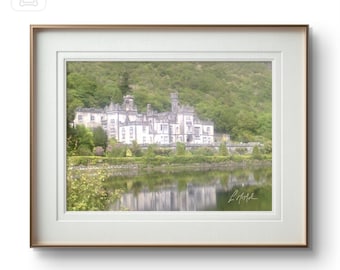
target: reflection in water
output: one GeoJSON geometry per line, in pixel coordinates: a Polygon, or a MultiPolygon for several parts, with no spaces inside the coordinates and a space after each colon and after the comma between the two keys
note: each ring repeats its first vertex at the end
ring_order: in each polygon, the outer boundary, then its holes
{"type": "Polygon", "coordinates": [[[122,198],[113,206],[112,210],[119,210],[123,208],[126,208],[133,211],[181,211],[185,210],[189,211],[202,210],[216,205],[216,186],[214,185],[196,186],[188,184],[187,190],[179,191],[177,186],[166,188],[156,191],[152,191],[144,190],[135,195],[132,193],[123,194],[122,198]]]}
{"type": "Polygon", "coordinates": [[[111,210],[150,211],[202,211],[207,210],[222,211],[235,210],[239,211],[246,210],[271,210],[271,187],[271,172],[271,168],[266,170],[246,171],[195,172],[183,172],[171,174],[167,174],[157,173],[157,175],[151,175],[138,176],[144,178],[153,179],[159,182],[156,186],[151,186],[147,184],[139,178],[125,179],[126,182],[131,181],[142,184],[137,185],[138,189],[128,191],[121,196],[120,200],[111,206],[111,210]],[[228,204],[228,197],[234,189],[240,190],[240,194],[243,192],[250,192],[255,193],[260,198],[255,201],[250,201],[243,204],[239,203],[228,204]]]}

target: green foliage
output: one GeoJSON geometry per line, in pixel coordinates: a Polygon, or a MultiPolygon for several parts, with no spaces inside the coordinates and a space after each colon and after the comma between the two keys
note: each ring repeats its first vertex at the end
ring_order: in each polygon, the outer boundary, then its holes
{"type": "Polygon", "coordinates": [[[76,154],[80,156],[92,156],[93,154],[92,149],[91,151],[87,145],[79,145],[76,151],[76,154]]]}
{"type": "Polygon", "coordinates": [[[266,143],[265,141],[264,148],[264,154],[272,154],[272,143],[271,141],[267,141],[266,143]]]}
{"type": "Polygon", "coordinates": [[[205,147],[198,147],[200,148],[195,148],[190,151],[190,152],[192,155],[205,156],[212,156],[216,154],[216,152],[213,148],[205,147]]]}
{"type": "Polygon", "coordinates": [[[67,117],[68,123],[72,123],[74,119],[74,112],[77,107],[92,107],[96,106],[97,102],[96,96],[96,87],[97,89],[96,81],[91,79],[88,75],[80,72],[68,72],[67,79],[67,117]]]}
{"type": "Polygon", "coordinates": [[[108,145],[108,146],[106,150],[106,155],[109,157],[125,157],[126,155],[127,145],[122,144],[117,142],[116,140],[112,139],[110,139],[108,145]]]}
{"type": "Polygon", "coordinates": [[[237,155],[233,155],[229,158],[233,161],[236,162],[242,162],[245,158],[247,156],[237,155]]]}
{"type": "Polygon", "coordinates": [[[151,144],[149,145],[148,145],[147,149],[144,155],[145,155],[145,157],[151,158],[155,156],[156,154],[155,155],[155,150],[157,147],[157,145],[151,144]]]}
{"type": "MultiPolygon", "coordinates": [[[[229,167],[224,166],[213,170],[209,166],[205,167],[197,167],[186,165],[182,167],[176,167],[160,170],[138,170],[138,175],[132,174],[127,170],[122,170],[118,172],[110,167],[91,166],[85,169],[81,167],[78,168],[71,165],[76,157],[69,158],[67,176],[67,211],[108,211],[122,195],[127,192],[131,192],[136,195],[143,190],[156,191],[165,186],[177,186],[178,190],[186,190],[189,184],[199,185],[208,183],[213,179],[218,179],[222,187],[228,187],[230,176],[235,176],[238,180],[239,184],[233,189],[221,189],[216,193],[218,203],[224,204],[216,209],[205,209],[208,210],[225,210],[225,206],[232,210],[240,210],[238,201],[228,202],[236,188],[240,193],[254,193],[255,197],[260,199],[247,203],[244,200],[239,202],[249,210],[270,210],[271,204],[271,166],[264,166],[259,168],[229,167]],[[254,175],[255,181],[261,185],[248,186],[249,174],[254,175]],[[264,191],[260,190],[262,186],[266,189],[264,191]],[[248,205],[253,203],[257,205],[248,205]]],[[[110,160],[107,158],[87,157],[98,162],[101,160],[110,160]]],[[[120,210],[130,210],[125,206],[120,204],[120,210]]],[[[175,157],[185,161],[189,157],[175,157]]],[[[210,160],[212,157],[205,157],[210,160]]]]}
{"type": "Polygon", "coordinates": [[[126,71],[124,71],[120,73],[119,88],[121,90],[121,94],[124,96],[130,93],[131,87],[130,89],[129,81],[129,77],[130,77],[128,72],[126,71]]]}
{"type": "Polygon", "coordinates": [[[132,157],[133,156],[132,152],[128,147],[126,150],[126,157],[132,157]]]}
{"type": "Polygon", "coordinates": [[[180,155],[185,155],[186,151],[186,148],[184,143],[177,142],[176,145],[176,155],[182,156],[180,155]]]}
{"type": "Polygon", "coordinates": [[[220,146],[219,147],[219,154],[222,156],[228,156],[229,152],[228,154],[228,148],[227,150],[226,144],[225,142],[221,142],[220,146]]]}
{"type": "Polygon", "coordinates": [[[123,100],[123,96],[121,90],[117,87],[116,83],[115,85],[112,81],[109,81],[108,83],[102,86],[101,87],[101,88],[97,90],[97,98],[98,102],[97,107],[101,107],[102,108],[109,104],[110,102],[119,103],[121,104],[123,100]]]}
{"type": "Polygon", "coordinates": [[[95,146],[100,146],[106,149],[107,145],[107,139],[108,141],[107,135],[103,128],[99,126],[93,129],[93,141],[95,146]]]}
{"type": "Polygon", "coordinates": [[[104,183],[108,177],[107,172],[98,170],[95,174],[91,174],[82,172],[75,172],[71,170],[68,170],[67,175],[67,211],[85,211],[106,210],[112,202],[120,198],[123,191],[119,189],[111,190],[107,190],[104,185],[104,183]]]}
{"type": "Polygon", "coordinates": [[[258,146],[256,146],[253,148],[252,157],[255,159],[261,160],[262,159],[262,155],[258,146]]]}
{"type": "Polygon", "coordinates": [[[138,145],[137,141],[133,141],[131,146],[130,148],[131,152],[134,157],[141,157],[142,155],[142,151],[140,145],[138,145]]]}
{"type": "Polygon", "coordinates": [[[231,134],[238,137],[239,141],[245,142],[254,141],[254,137],[259,134],[258,133],[257,131],[259,127],[257,116],[255,113],[246,111],[240,111],[238,115],[236,117],[236,123],[232,130],[231,134]]]}
{"type": "Polygon", "coordinates": [[[67,149],[69,155],[77,155],[84,156],[93,155],[92,151],[95,145],[94,146],[93,134],[91,130],[82,125],[77,125],[75,129],[70,127],[68,128],[67,149]]]}
{"type": "Polygon", "coordinates": [[[101,146],[97,146],[96,148],[95,146],[94,153],[96,156],[104,156],[105,151],[103,147],[101,146]]]}
{"type": "Polygon", "coordinates": [[[193,106],[201,119],[211,119],[215,124],[215,132],[231,134],[231,140],[249,142],[261,137],[261,142],[271,141],[272,75],[270,62],[139,62],[67,62],[67,119],[70,124],[74,119],[74,110],[78,107],[92,107],[101,108],[112,102],[121,104],[123,95],[130,94],[134,95],[136,104],[140,111],[146,111],[146,104],[151,104],[152,108],[159,111],[168,111],[170,107],[169,94],[174,91],[178,92],[181,103],[193,106]]]}
{"type": "Polygon", "coordinates": [[[240,155],[243,155],[247,153],[248,152],[247,148],[241,147],[237,147],[235,151],[237,153],[240,155]]]}

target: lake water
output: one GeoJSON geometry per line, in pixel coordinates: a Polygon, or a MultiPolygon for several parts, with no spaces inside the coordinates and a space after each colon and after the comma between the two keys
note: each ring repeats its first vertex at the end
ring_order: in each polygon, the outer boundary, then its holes
{"type": "Polygon", "coordinates": [[[106,188],[113,190],[119,188],[124,191],[120,198],[115,203],[111,205],[109,210],[118,211],[126,210],[135,211],[270,211],[272,208],[272,178],[271,167],[264,167],[251,169],[241,168],[231,170],[186,168],[187,169],[160,171],[131,171],[123,173],[116,173],[109,178],[106,188]]]}

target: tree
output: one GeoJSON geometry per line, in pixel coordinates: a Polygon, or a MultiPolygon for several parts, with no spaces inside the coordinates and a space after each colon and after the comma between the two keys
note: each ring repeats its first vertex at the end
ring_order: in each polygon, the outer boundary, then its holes
{"type": "Polygon", "coordinates": [[[129,85],[129,83],[130,77],[128,72],[127,71],[123,71],[120,76],[119,89],[120,89],[123,96],[124,96],[130,93],[131,89],[129,85]]]}
{"type": "Polygon", "coordinates": [[[127,149],[126,145],[119,143],[115,140],[116,139],[111,138],[108,143],[108,145],[106,149],[106,155],[112,157],[125,157],[126,155],[126,149],[127,149]]]}
{"type": "Polygon", "coordinates": [[[264,137],[271,140],[272,136],[272,117],[271,113],[263,113],[259,118],[259,125],[258,134],[260,134],[264,137]]]}
{"type": "Polygon", "coordinates": [[[67,126],[67,151],[68,155],[75,155],[75,154],[77,147],[78,142],[76,133],[76,129],[68,125],[67,126]]]}
{"type": "Polygon", "coordinates": [[[73,123],[75,109],[79,107],[87,107],[102,108],[112,102],[122,104],[123,95],[134,94],[135,103],[140,111],[146,110],[146,106],[149,102],[154,110],[161,111],[170,111],[169,93],[174,90],[178,91],[181,99],[181,103],[190,105],[194,107],[200,119],[213,121],[216,133],[229,133],[234,141],[252,141],[262,137],[261,142],[271,141],[272,101],[272,68],[270,62],[221,62],[217,63],[205,62],[169,62],[165,64],[160,62],[70,62],[67,65],[67,123],[73,123]]]}
{"type": "Polygon", "coordinates": [[[104,156],[105,151],[103,147],[101,146],[96,146],[94,149],[94,154],[97,156],[104,156]]]}
{"type": "Polygon", "coordinates": [[[82,101],[79,97],[77,91],[74,89],[68,89],[67,102],[67,125],[72,124],[74,124],[73,123],[75,116],[75,110],[78,108],[84,107],[84,103],[82,101]]]}
{"type": "Polygon", "coordinates": [[[95,82],[89,78],[84,74],[70,72],[67,76],[67,123],[72,123],[74,119],[75,113],[75,109],[79,107],[94,107],[96,104],[96,100],[95,96],[97,86],[95,82]]]}
{"type": "Polygon", "coordinates": [[[96,99],[97,85],[95,81],[90,79],[87,75],[79,73],[70,73],[67,77],[67,79],[68,101],[72,101],[72,99],[78,99],[83,103],[85,107],[95,107],[96,105],[96,99]],[[76,91],[71,91],[71,89],[73,89],[76,91]]]}
{"type": "Polygon", "coordinates": [[[132,157],[133,155],[132,151],[128,148],[126,150],[126,157],[132,157]]]}
{"type": "Polygon", "coordinates": [[[219,154],[222,156],[228,156],[228,150],[226,146],[226,142],[224,141],[222,141],[219,147],[219,154]]]}
{"type": "Polygon", "coordinates": [[[186,150],[185,145],[184,143],[177,142],[176,145],[176,154],[179,155],[185,155],[186,150]]]}
{"type": "Polygon", "coordinates": [[[233,127],[232,132],[233,136],[237,139],[243,142],[246,142],[253,141],[255,136],[258,135],[258,130],[259,126],[257,117],[255,113],[254,112],[250,112],[243,110],[245,111],[240,111],[240,113],[236,116],[237,118],[237,124],[233,127]]]}
{"type": "Polygon", "coordinates": [[[267,154],[272,154],[272,143],[271,141],[267,141],[266,143],[265,141],[264,148],[264,153],[267,154]]]}
{"type": "Polygon", "coordinates": [[[109,177],[108,171],[104,171],[100,170],[90,174],[90,173],[75,171],[71,170],[67,170],[67,199],[67,211],[84,211],[107,210],[113,202],[120,198],[123,191],[120,187],[113,190],[109,189],[105,186],[105,182],[109,177]]]}
{"type": "Polygon", "coordinates": [[[90,129],[89,129],[82,125],[77,125],[76,128],[69,128],[68,130],[67,147],[68,154],[73,155],[80,155],[85,156],[94,154],[93,153],[94,143],[93,138],[93,134],[90,129]]]}
{"type": "Polygon", "coordinates": [[[155,156],[156,155],[155,153],[157,146],[155,144],[151,144],[149,145],[148,146],[148,147],[146,151],[146,157],[151,158],[155,156]]]}
{"type": "Polygon", "coordinates": [[[92,151],[92,150],[94,146],[93,134],[90,129],[82,125],[77,125],[76,129],[77,131],[77,136],[79,141],[79,145],[81,145],[85,146],[92,151]]]}
{"type": "Polygon", "coordinates": [[[134,140],[132,143],[131,150],[133,156],[138,157],[142,156],[142,152],[141,148],[137,142],[137,141],[134,140]]]}
{"type": "Polygon", "coordinates": [[[107,146],[107,142],[108,138],[106,133],[104,129],[100,126],[99,126],[93,129],[93,141],[95,146],[102,146],[105,150],[107,146]]]}
{"type": "Polygon", "coordinates": [[[109,104],[110,102],[117,103],[121,104],[123,100],[122,92],[121,91],[118,87],[117,84],[111,81],[108,81],[102,88],[98,89],[98,93],[96,97],[98,101],[98,106],[102,108],[109,104]]]}

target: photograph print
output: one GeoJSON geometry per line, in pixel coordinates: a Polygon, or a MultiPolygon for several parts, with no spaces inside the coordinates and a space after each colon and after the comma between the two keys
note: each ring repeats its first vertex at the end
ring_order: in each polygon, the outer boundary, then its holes
{"type": "Polygon", "coordinates": [[[66,65],[66,96],[67,131],[66,142],[66,201],[67,211],[272,211],[272,63],[268,61],[240,61],[236,62],[220,61],[181,61],[174,62],[150,61],[143,62],[91,61],[68,61],[66,65]]]}

